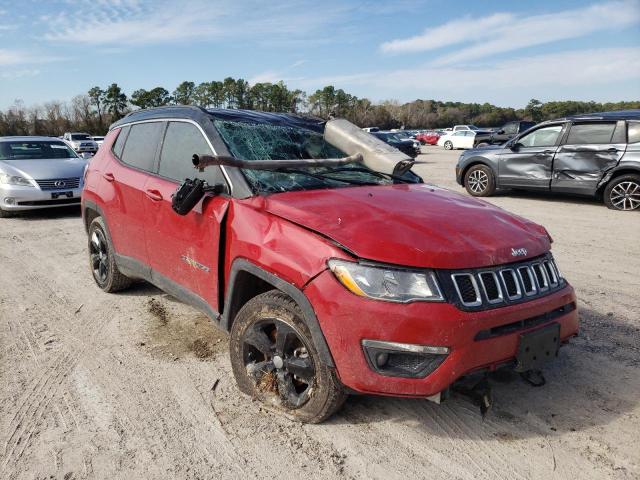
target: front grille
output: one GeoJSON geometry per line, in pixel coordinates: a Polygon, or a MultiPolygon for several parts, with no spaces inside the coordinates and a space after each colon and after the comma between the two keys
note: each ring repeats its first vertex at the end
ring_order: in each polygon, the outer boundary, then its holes
{"type": "Polygon", "coordinates": [[[446,289],[450,291],[453,302],[463,309],[479,309],[496,307],[536,298],[559,289],[565,285],[559,274],[553,259],[550,254],[528,261],[515,263],[496,267],[466,271],[454,271],[442,272],[440,277],[446,289]]]}
{"type": "Polygon", "coordinates": [[[69,190],[78,188],[80,184],[80,177],[75,177],[73,178],[47,179],[45,180],[36,180],[41,190],[69,190]]]}

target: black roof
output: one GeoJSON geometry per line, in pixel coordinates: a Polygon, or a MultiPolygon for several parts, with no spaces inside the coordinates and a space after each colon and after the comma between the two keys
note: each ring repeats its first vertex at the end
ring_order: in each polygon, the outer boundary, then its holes
{"type": "Polygon", "coordinates": [[[111,125],[110,129],[129,123],[147,120],[170,118],[180,118],[189,119],[199,122],[212,118],[221,120],[274,125],[304,128],[323,133],[325,121],[314,117],[285,113],[263,112],[239,109],[207,109],[195,106],[165,106],[155,108],[136,110],[111,125]]]}

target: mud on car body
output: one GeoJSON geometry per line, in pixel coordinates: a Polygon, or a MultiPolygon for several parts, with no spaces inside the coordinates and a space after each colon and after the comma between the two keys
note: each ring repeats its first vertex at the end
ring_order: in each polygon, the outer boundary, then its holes
{"type": "Polygon", "coordinates": [[[167,107],[132,113],[112,126],[104,144],[88,168],[83,199],[83,214],[89,240],[90,265],[96,284],[109,293],[127,287],[134,278],[146,280],[208,314],[222,328],[230,331],[230,353],[234,374],[241,391],[257,397],[301,421],[320,422],[339,408],[348,392],[440,399],[454,381],[466,374],[509,364],[522,371],[540,368],[578,329],[575,293],[557,269],[550,251],[550,237],[544,228],[483,202],[426,184],[409,170],[411,159],[344,120],[321,121],[292,115],[179,107],[167,107]],[[194,170],[190,157],[202,168],[194,170]]]}
{"type": "Polygon", "coordinates": [[[555,192],[596,197],[603,199],[607,207],[618,210],[640,210],[640,110],[598,113],[569,117],[541,123],[518,135],[504,145],[480,148],[464,152],[460,157],[456,169],[457,182],[473,196],[490,196],[498,189],[517,189],[555,192]]]}

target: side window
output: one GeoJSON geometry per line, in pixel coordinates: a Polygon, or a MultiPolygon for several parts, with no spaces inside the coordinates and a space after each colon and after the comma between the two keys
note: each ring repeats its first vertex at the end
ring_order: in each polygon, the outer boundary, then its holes
{"type": "Polygon", "coordinates": [[[454,136],[465,136],[467,132],[460,130],[456,132],[455,131],[454,136]]]}
{"type": "Polygon", "coordinates": [[[513,122],[512,122],[505,124],[504,133],[507,134],[516,134],[517,132],[517,124],[513,122]]]}
{"type": "Polygon", "coordinates": [[[518,140],[518,143],[525,147],[539,147],[554,146],[556,143],[562,129],[562,125],[553,125],[555,126],[544,127],[536,130],[524,136],[518,140]]]}
{"type": "Polygon", "coordinates": [[[640,142],[640,122],[639,122],[632,121],[628,122],[628,143],[636,143],[640,142]]]}
{"type": "Polygon", "coordinates": [[[614,123],[593,123],[591,124],[576,124],[572,125],[567,139],[566,144],[570,145],[589,144],[605,144],[610,143],[616,124],[614,123]]]}
{"type": "Polygon", "coordinates": [[[122,157],[122,153],[126,140],[128,134],[131,126],[126,126],[121,128],[117,138],[113,145],[112,150],[116,157],[120,158],[122,157]]]}
{"type": "Polygon", "coordinates": [[[154,165],[155,155],[162,130],[163,122],[150,122],[148,123],[142,123],[133,125],[127,138],[121,160],[125,163],[134,167],[150,172],[154,172],[154,165]]]}
{"type": "Polygon", "coordinates": [[[225,183],[220,167],[209,167],[200,172],[194,168],[191,159],[193,153],[206,154],[213,154],[206,140],[201,132],[195,125],[185,122],[170,122],[166,131],[160,158],[159,175],[181,182],[187,178],[201,178],[211,185],[219,183],[225,183]]]}

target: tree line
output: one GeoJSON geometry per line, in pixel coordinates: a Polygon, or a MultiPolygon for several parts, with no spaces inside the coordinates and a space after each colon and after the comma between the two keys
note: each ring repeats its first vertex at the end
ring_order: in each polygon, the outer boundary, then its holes
{"type": "Polygon", "coordinates": [[[198,83],[183,81],[171,92],[163,87],[134,90],[129,97],[115,82],[105,88],[96,86],[66,102],[53,101],[29,107],[19,100],[6,110],[0,112],[0,135],[60,135],[67,131],[83,131],[97,135],[105,133],[111,123],[121,118],[132,110],[170,105],[198,105],[207,108],[235,108],[274,112],[288,112],[325,118],[332,116],[343,117],[362,127],[376,126],[382,129],[398,128],[421,129],[450,127],[455,124],[473,124],[492,128],[513,120],[530,120],[538,122],[568,115],[615,110],[640,108],[640,101],[599,103],[595,102],[565,101],[541,102],[533,98],[525,108],[517,109],[484,103],[446,102],[420,99],[405,103],[392,100],[377,102],[355,96],[333,86],[327,86],[310,94],[298,89],[289,89],[284,82],[261,82],[251,85],[245,80],[228,77],[223,80],[198,83]]]}

